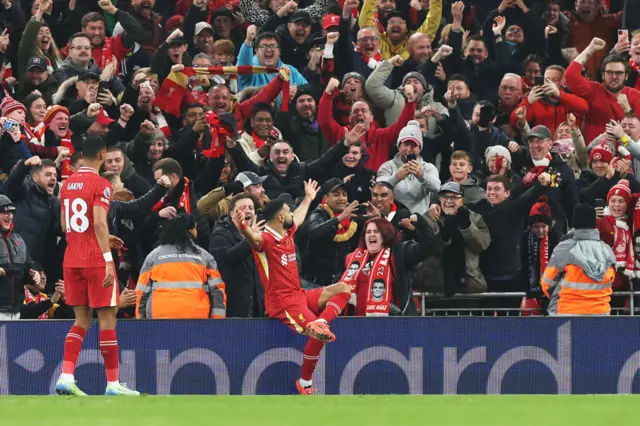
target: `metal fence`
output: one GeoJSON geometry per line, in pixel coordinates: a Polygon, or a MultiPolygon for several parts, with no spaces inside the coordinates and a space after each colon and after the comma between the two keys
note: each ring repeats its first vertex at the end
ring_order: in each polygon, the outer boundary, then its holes
{"type": "MultiPolygon", "coordinates": [[[[413,292],[420,316],[483,316],[535,316],[546,315],[546,303],[532,307],[522,303],[526,296],[526,292],[520,292],[461,294],[456,294],[450,297],[446,297],[442,294],[419,292],[413,292]]],[[[611,307],[611,315],[622,316],[640,316],[640,308],[637,304],[635,298],[640,296],[640,291],[633,291],[633,286],[630,291],[617,291],[612,294],[611,307]]]]}

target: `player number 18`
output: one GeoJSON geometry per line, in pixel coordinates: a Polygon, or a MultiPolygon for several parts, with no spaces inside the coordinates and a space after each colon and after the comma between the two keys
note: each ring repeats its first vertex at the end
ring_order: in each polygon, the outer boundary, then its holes
{"type": "Polygon", "coordinates": [[[87,217],[88,205],[82,198],[76,198],[71,201],[68,199],[64,199],[65,219],[67,227],[67,232],[73,231],[79,233],[85,232],[89,227],[89,220],[87,217]]]}

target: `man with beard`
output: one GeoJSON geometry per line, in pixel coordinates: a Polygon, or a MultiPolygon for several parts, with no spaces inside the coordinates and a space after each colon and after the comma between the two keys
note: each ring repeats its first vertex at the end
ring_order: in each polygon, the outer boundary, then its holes
{"type": "Polygon", "coordinates": [[[131,0],[131,5],[133,9],[132,14],[127,16],[121,11],[117,11],[114,16],[118,23],[116,25],[113,32],[114,37],[123,32],[128,33],[140,48],[140,49],[133,48],[134,53],[126,59],[126,68],[134,71],[140,68],[146,67],[150,65],[150,59],[160,43],[166,36],[161,23],[162,17],[153,11],[157,0],[131,0]]]}
{"type": "Polygon", "coordinates": [[[242,217],[246,223],[252,223],[256,220],[256,203],[254,197],[248,193],[240,193],[227,201],[229,214],[222,217],[217,221],[210,240],[209,252],[214,256],[218,264],[222,278],[227,286],[227,317],[248,318],[257,318],[265,316],[264,298],[264,290],[248,240],[240,232],[241,222],[238,222],[238,217],[242,217]]]}
{"type": "Polygon", "coordinates": [[[514,159],[514,168],[523,178],[522,182],[524,189],[532,186],[542,173],[548,173],[551,177],[551,184],[543,193],[548,197],[555,225],[560,232],[566,232],[568,220],[572,217],[574,207],[578,202],[578,192],[573,170],[556,154],[550,152],[553,141],[553,136],[549,129],[540,125],[533,127],[527,137],[528,152],[521,151],[511,155],[514,159]]]}
{"type": "Polygon", "coordinates": [[[46,63],[42,57],[35,56],[30,58],[26,65],[24,78],[19,84],[16,94],[16,100],[22,102],[26,96],[37,90],[41,94],[47,105],[52,104],[52,97],[56,91],[58,84],[54,76],[48,73],[46,63]]]}
{"type": "Polygon", "coordinates": [[[371,190],[371,205],[380,211],[382,217],[391,222],[398,231],[402,233],[404,241],[412,239],[415,233],[403,226],[401,222],[404,219],[410,218],[411,212],[399,203],[396,203],[394,189],[392,185],[386,181],[376,181],[371,190]]]}
{"type": "Polygon", "coordinates": [[[306,244],[302,248],[302,260],[301,283],[303,289],[309,290],[315,288],[327,286],[339,281],[345,269],[345,257],[356,248],[360,236],[363,223],[363,216],[357,217],[355,213],[359,203],[355,201],[349,202],[345,183],[340,178],[331,178],[321,187],[324,195],[322,203],[313,210],[304,224],[305,230],[306,244]]]}
{"type": "Polygon", "coordinates": [[[286,65],[280,71],[277,78],[273,78],[269,83],[248,99],[241,101],[237,100],[228,85],[222,84],[217,84],[212,87],[208,95],[208,106],[217,114],[232,113],[236,119],[238,131],[244,130],[244,124],[251,116],[252,107],[257,103],[266,103],[271,104],[278,96],[282,90],[282,86],[285,76],[289,74],[290,70],[286,65]]]}
{"type": "Polygon", "coordinates": [[[628,76],[628,65],[623,58],[611,55],[604,59],[602,63],[602,83],[588,80],[582,76],[583,67],[592,55],[606,47],[604,40],[595,37],[588,46],[574,59],[565,72],[565,76],[568,88],[571,92],[587,100],[591,107],[585,117],[584,130],[585,141],[591,141],[604,131],[607,123],[611,120],[619,121],[627,115],[640,112],[640,91],[625,86],[624,84],[628,76]],[[596,104],[599,108],[593,108],[596,104]]]}
{"type": "Polygon", "coordinates": [[[297,88],[297,91],[291,103],[296,107],[294,112],[291,107],[288,112],[279,112],[276,121],[276,126],[282,133],[282,138],[292,142],[293,148],[299,160],[303,162],[318,159],[322,154],[328,150],[329,146],[328,142],[320,130],[317,117],[317,108],[314,87],[310,85],[304,85],[297,88]]]}
{"type": "MultiPolygon", "coordinates": [[[[380,35],[381,41],[381,49],[382,58],[387,60],[399,54],[405,60],[410,56],[407,47],[410,34],[407,27],[407,22],[404,14],[396,10],[386,14],[386,32],[380,35]]],[[[440,25],[442,14],[442,0],[431,0],[429,12],[424,22],[415,32],[426,34],[431,40],[435,37],[437,30],[440,25]]],[[[360,28],[371,27],[375,25],[374,18],[374,10],[377,0],[365,0],[358,21],[360,28]]]]}
{"type": "Polygon", "coordinates": [[[388,127],[384,128],[378,128],[373,121],[372,107],[366,102],[361,100],[354,103],[351,107],[351,112],[349,120],[349,126],[342,126],[333,119],[333,100],[340,83],[337,79],[332,78],[327,85],[320,102],[319,111],[319,126],[328,139],[330,145],[342,139],[347,132],[355,126],[362,125],[365,131],[366,137],[361,141],[369,156],[366,166],[374,170],[378,169],[390,156],[391,149],[401,130],[414,117],[417,97],[412,84],[403,87],[406,99],[399,118],[388,127]]]}
{"type": "MultiPolygon", "coordinates": [[[[623,11],[613,14],[603,15],[600,9],[600,2],[597,0],[576,0],[575,5],[575,12],[565,12],[569,19],[569,37],[566,47],[572,46],[581,52],[589,47],[592,38],[597,38],[603,41],[605,45],[613,46],[615,40],[614,35],[615,30],[621,28],[623,11]]],[[[606,56],[606,51],[593,51],[591,56],[586,58],[584,65],[588,77],[595,80],[600,64],[606,56]]]]}
{"type": "Polygon", "coordinates": [[[364,125],[360,124],[346,134],[343,141],[334,145],[317,160],[303,163],[296,162],[294,152],[289,142],[282,140],[278,140],[273,144],[269,158],[261,166],[257,166],[249,160],[240,146],[232,139],[227,139],[227,148],[238,170],[252,172],[260,176],[268,176],[264,186],[267,196],[272,199],[285,192],[291,195],[295,198],[303,196],[303,181],[309,179],[323,179],[332,166],[338,163],[342,157],[348,150],[351,145],[358,143],[365,132],[364,125]]]}
{"type": "Polygon", "coordinates": [[[211,191],[200,199],[197,205],[200,211],[214,222],[233,211],[230,206],[233,197],[239,194],[245,194],[252,197],[253,202],[254,212],[261,212],[264,205],[270,200],[265,194],[265,190],[263,184],[268,176],[259,176],[252,172],[240,172],[233,182],[229,182],[211,191]]]}
{"type": "Polygon", "coordinates": [[[430,77],[434,75],[436,69],[439,61],[429,61],[433,55],[432,41],[427,35],[420,33],[416,33],[409,37],[407,45],[409,56],[407,60],[400,66],[393,69],[391,76],[391,87],[398,87],[401,85],[404,75],[411,72],[423,70],[423,74],[430,77]]]}
{"type": "MultiPolygon", "coordinates": [[[[271,32],[265,32],[256,36],[257,30],[256,25],[251,25],[247,30],[246,38],[240,49],[237,66],[263,66],[281,68],[286,64],[290,69],[290,84],[298,86],[309,83],[297,68],[291,66],[284,63],[281,59],[280,37],[276,34],[271,32]],[[256,52],[254,56],[252,50],[256,52]]],[[[259,87],[266,86],[271,80],[275,78],[276,74],[252,74],[248,75],[240,75],[238,79],[240,90],[250,86],[259,87]]],[[[281,102],[279,97],[276,105],[279,107],[281,102]]],[[[306,55],[304,55],[305,63],[306,65],[306,55]]]]}
{"type": "MultiPolygon", "coordinates": [[[[90,72],[100,75],[102,71],[97,65],[91,54],[92,49],[91,40],[88,34],[84,33],[76,33],[69,39],[69,55],[63,62],[62,66],[52,73],[58,84],[60,84],[72,77],[78,76],[90,72]]],[[[108,87],[112,94],[116,96],[124,91],[124,87],[118,78],[112,77],[107,83],[108,87]]]]}

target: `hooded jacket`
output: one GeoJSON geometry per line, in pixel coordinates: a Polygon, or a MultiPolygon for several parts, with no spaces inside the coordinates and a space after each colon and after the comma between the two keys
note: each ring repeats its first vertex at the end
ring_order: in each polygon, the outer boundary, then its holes
{"type": "Polygon", "coordinates": [[[29,255],[26,243],[20,235],[15,232],[12,225],[10,230],[6,232],[3,230],[0,231],[0,268],[4,269],[5,274],[0,277],[0,312],[9,313],[18,313],[25,297],[24,286],[26,284],[32,283],[29,273],[30,269],[34,268],[34,263],[29,255]]]}
{"type": "Polygon", "coordinates": [[[602,242],[597,229],[577,229],[572,232],[570,237],[561,242],[556,246],[541,280],[542,291],[550,300],[548,311],[550,315],[608,315],[610,311],[610,296],[612,292],[612,285],[615,275],[615,257],[613,251],[606,243],[602,242]]]}
{"type": "MultiPolygon", "coordinates": [[[[73,63],[70,56],[63,61],[61,66],[53,73],[53,76],[59,85],[72,77],[77,77],[88,72],[91,72],[100,75],[102,71],[97,66],[93,57],[90,61],[87,69],[81,68],[74,64],[73,63]]],[[[125,88],[121,81],[117,78],[113,77],[109,82],[109,89],[115,97],[116,96],[123,92],[125,88]]]]}

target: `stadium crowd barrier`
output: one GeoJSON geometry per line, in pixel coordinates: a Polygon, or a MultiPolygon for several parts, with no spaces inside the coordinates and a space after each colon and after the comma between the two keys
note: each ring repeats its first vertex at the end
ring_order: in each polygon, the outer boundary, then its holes
{"type": "MultiPolygon", "coordinates": [[[[635,378],[640,367],[640,318],[627,316],[602,318],[568,318],[526,317],[340,318],[331,325],[338,338],[323,351],[313,382],[325,394],[537,394],[562,394],[635,393],[640,391],[640,382],[635,378]]],[[[290,394],[294,392],[293,382],[298,376],[305,338],[294,334],[278,321],[229,319],[225,320],[191,320],[120,321],[118,328],[122,380],[145,394],[290,394]]],[[[70,321],[31,321],[0,322],[0,394],[50,395],[60,372],[64,337],[70,326],[70,321]]],[[[76,373],[79,386],[91,395],[104,392],[105,379],[98,347],[98,333],[94,326],[87,335],[76,373]]]]}

